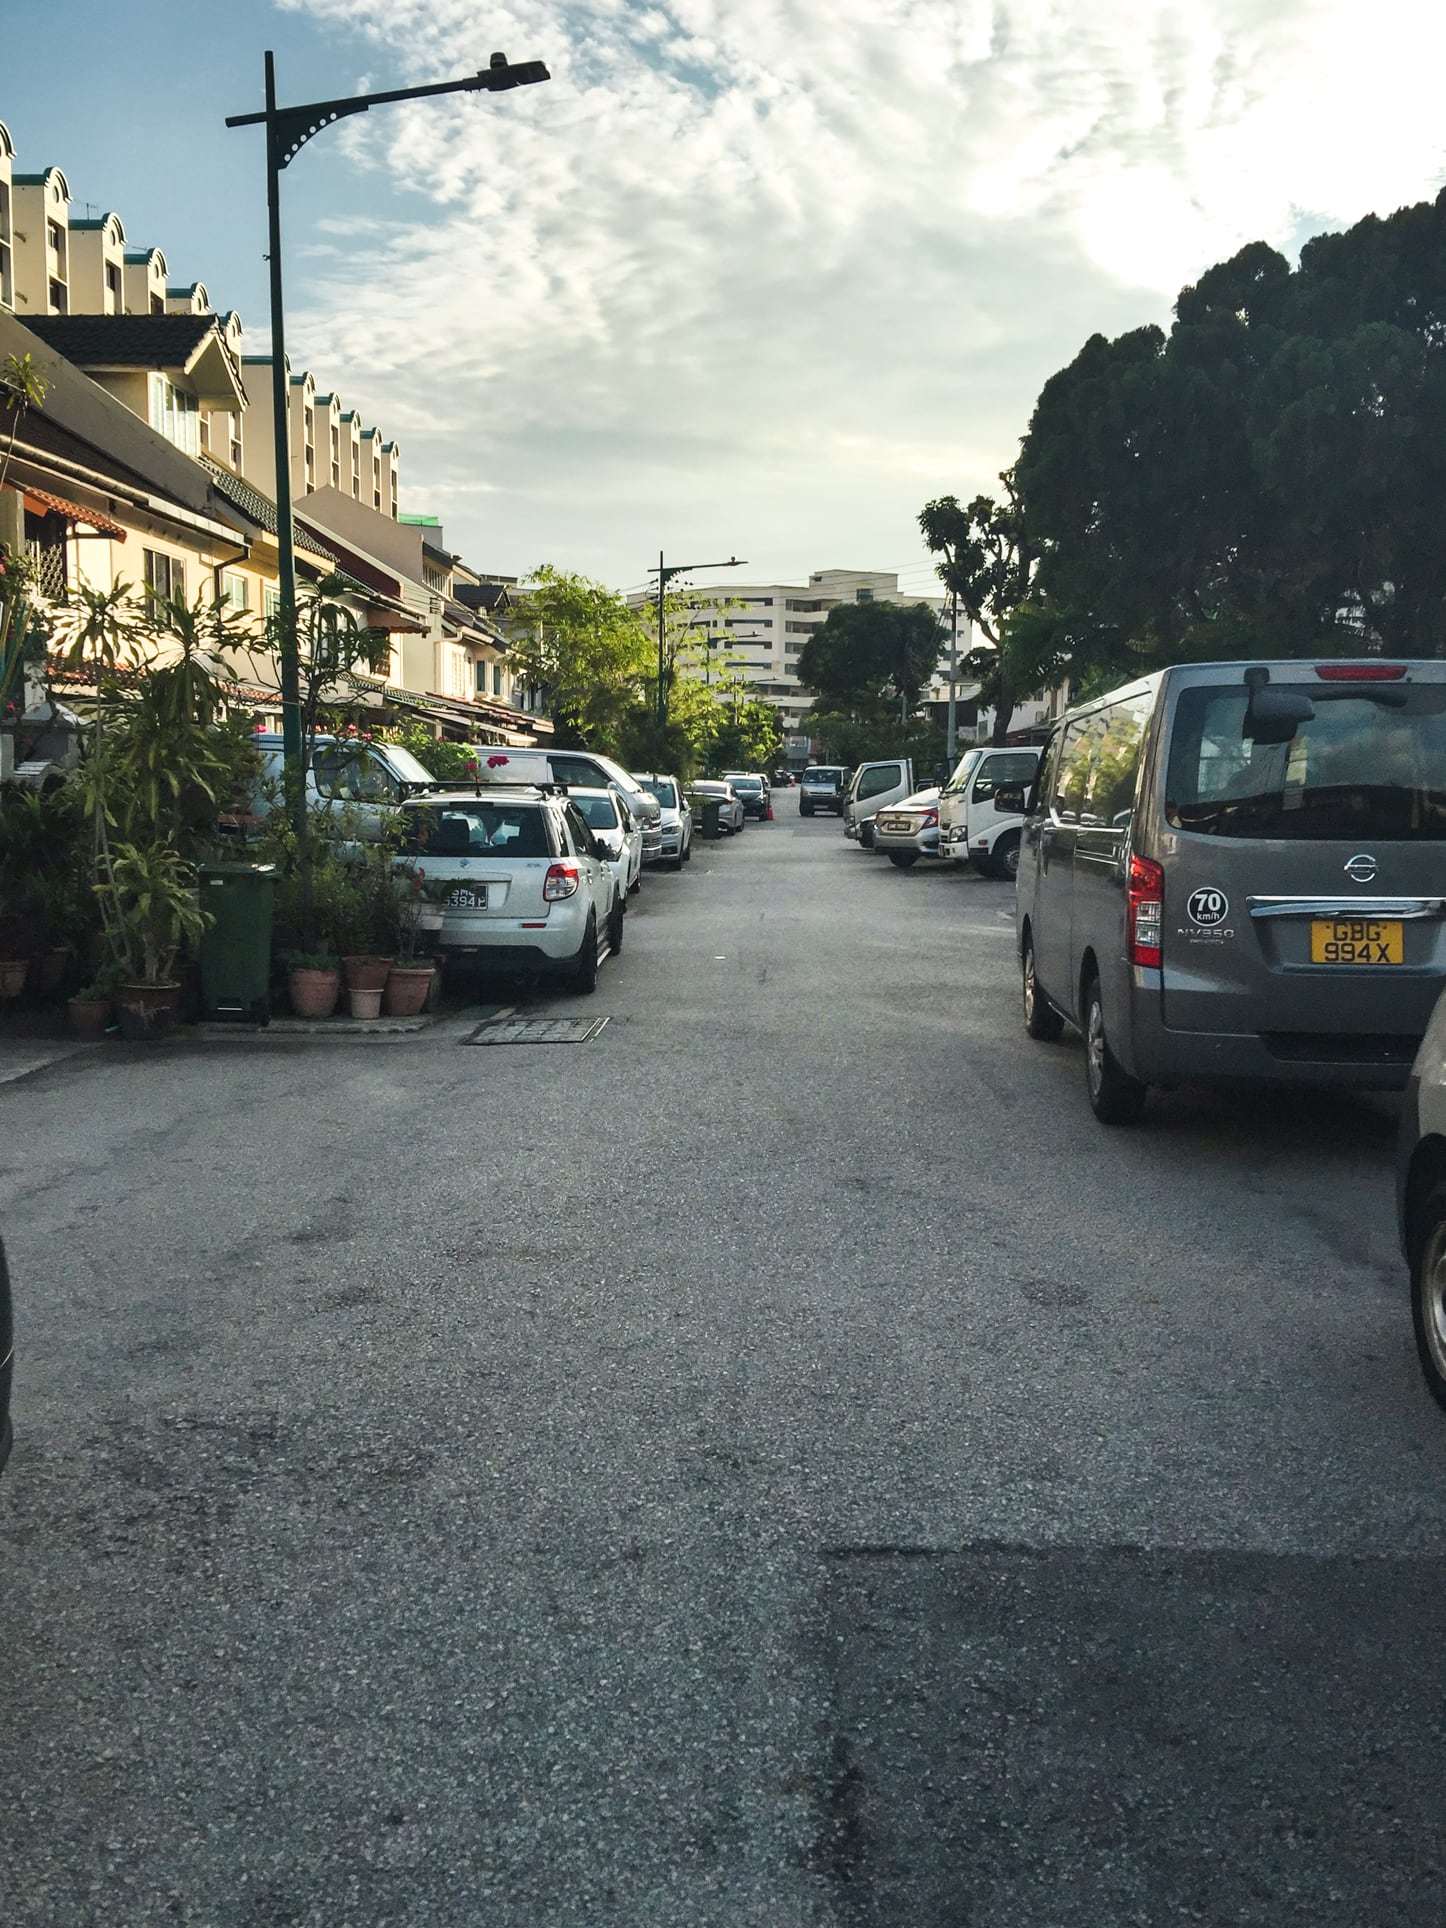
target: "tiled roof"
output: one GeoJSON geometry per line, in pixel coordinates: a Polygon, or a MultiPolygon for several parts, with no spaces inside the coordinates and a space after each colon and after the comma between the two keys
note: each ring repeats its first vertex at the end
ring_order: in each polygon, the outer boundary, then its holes
{"type": "MultiPolygon", "coordinates": [[[[273,535],[279,532],[279,520],[275,502],[247,481],[203,453],[200,459],[221,493],[262,529],[273,535]]],[[[321,536],[293,521],[293,541],[298,547],[324,555],[340,568],[341,558],[335,549],[321,536]]],[[[367,587],[357,583],[358,589],[367,587]]]]}
{"type": "Polygon", "coordinates": [[[52,349],[77,366],[184,367],[217,323],[213,315],[182,314],[158,315],[68,315],[28,318],[25,325],[52,349]]]}

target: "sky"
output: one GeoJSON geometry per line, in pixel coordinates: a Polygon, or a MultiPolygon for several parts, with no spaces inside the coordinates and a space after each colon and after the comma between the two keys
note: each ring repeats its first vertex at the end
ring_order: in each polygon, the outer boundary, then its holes
{"type": "Polygon", "coordinates": [[[319,134],[282,177],[290,360],[401,444],[403,510],[439,514],[450,546],[483,570],[524,575],[543,561],[633,589],[656,563],[745,558],[732,581],[802,581],[813,568],[899,569],[904,589],[936,588],[915,520],[929,498],[988,490],[1015,455],[1040,386],[1093,335],[1167,321],[1178,289],[1249,241],[1264,238],[1293,258],[1308,235],[1433,195],[1446,179],[1445,7],[1431,0],[1010,0],[507,0],[127,0],[48,0],[40,33],[32,0],[1,0],[0,109],[24,172],[60,164],[80,212],[116,210],[133,245],[161,245],[176,283],[204,280],[216,307],[241,313],[250,353],[269,346],[261,132],[224,129],[224,116],[261,106],[264,49],[274,49],[282,104],[459,77],[505,54],[548,63],[551,82],[503,95],[463,95],[374,109],[319,134]]]}

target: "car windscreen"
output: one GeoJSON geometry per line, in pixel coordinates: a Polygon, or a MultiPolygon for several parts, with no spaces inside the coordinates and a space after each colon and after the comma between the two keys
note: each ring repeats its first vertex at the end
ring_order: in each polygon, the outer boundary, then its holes
{"type": "Polygon", "coordinates": [[[953,795],[963,790],[967,784],[969,777],[982,758],[983,752],[978,748],[973,748],[964,754],[957,764],[944,787],[943,794],[953,795]]]}
{"type": "Polygon", "coordinates": [[[1181,692],[1176,709],[1166,783],[1166,818],[1174,828],[1218,836],[1302,840],[1366,839],[1441,840],[1446,837],[1446,684],[1385,684],[1269,685],[1271,696],[1304,699],[1307,707],[1288,742],[1258,740],[1248,732],[1249,691],[1242,686],[1189,688],[1181,692]]]}
{"type": "Polygon", "coordinates": [[[678,804],[676,788],[670,779],[659,779],[643,780],[642,787],[658,801],[661,806],[668,808],[677,808],[678,804]]]}
{"type": "Polygon", "coordinates": [[[406,784],[431,785],[435,780],[431,772],[408,750],[397,744],[390,743],[385,746],[385,754],[392,767],[406,784]]]}
{"type": "Polygon", "coordinates": [[[403,848],[409,853],[435,857],[485,857],[542,858],[552,855],[540,807],[525,803],[496,803],[480,800],[408,809],[405,816],[403,848]]]}
{"type": "Polygon", "coordinates": [[[617,827],[618,820],[616,807],[611,797],[602,796],[589,796],[573,793],[571,799],[589,826],[594,829],[609,829],[617,827]]]}
{"type": "Polygon", "coordinates": [[[803,774],[802,783],[807,785],[839,788],[844,772],[839,768],[816,768],[807,770],[803,774]]]}

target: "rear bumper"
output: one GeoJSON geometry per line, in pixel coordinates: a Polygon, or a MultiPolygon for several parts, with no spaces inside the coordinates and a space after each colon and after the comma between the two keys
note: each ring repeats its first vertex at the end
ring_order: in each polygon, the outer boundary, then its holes
{"type": "Polygon", "coordinates": [[[939,833],[937,827],[921,831],[911,836],[881,832],[875,820],[874,837],[874,848],[881,852],[900,851],[911,851],[926,857],[938,857],[940,853],[939,844],[939,833]]]}
{"type": "Polygon", "coordinates": [[[1135,985],[1129,1024],[1121,1029],[1127,1040],[1128,1069],[1143,1082],[1154,1085],[1247,1083],[1399,1091],[1407,1087],[1418,1039],[1343,1034],[1275,1033],[1222,1034],[1168,1029],[1159,1018],[1159,972],[1137,968],[1135,979],[1154,979],[1153,986],[1135,985]]]}
{"type": "Polygon", "coordinates": [[[585,914],[570,913],[565,919],[550,918],[545,926],[529,928],[522,920],[496,918],[487,924],[480,918],[467,924],[460,918],[449,918],[434,937],[434,948],[440,956],[467,959],[480,965],[494,959],[510,968],[563,962],[576,956],[585,930],[585,914]]]}

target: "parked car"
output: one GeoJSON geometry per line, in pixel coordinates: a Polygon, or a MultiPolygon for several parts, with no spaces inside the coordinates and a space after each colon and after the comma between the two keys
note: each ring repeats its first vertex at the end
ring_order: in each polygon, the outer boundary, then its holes
{"type": "Polygon", "coordinates": [[[479,968],[536,970],[560,978],[578,992],[593,991],[600,959],[622,948],[624,895],[608,857],[570,796],[527,786],[495,786],[476,796],[472,787],[415,801],[404,809],[403,860],[418,862],[429,885],[452,885],[443,901],[443,921],[434,941],[440,956],[479,968]]]}
{"type": "MultiPolygon", "coordinates": [[[[306,784],[308,803],[351,815],[360,838],[378,841],[407,798],[435,785],[433,774],[403,746],[390,743],[332,736],[314,737],[306,784]]],[[[251,800],[254,813],[263,817],[279,806],[283,795],[284,743],[281,733],[257,732],[251,740],[261,756],[261,781],[251,800]]]]}
{"type": "Polygon", "coordinates": [[[805,818],[819,812],[829,812],[842,816],[843,812],[848,773],[844,766],[810,766],[803,771],[800,781],[799,814],[805,818]]]}
{"type": "MultiPolygon", "coordinates": [[[[1055,1038],[1067,1018],[1084,1032],[1088,1100],[1108,1124],[1138,1118],[1150,1084],[1249,1080],[1397,1089],[1404,1087],[1446,973],[1446,661],[1212,663],[1167,668],[1069,713],[1052,734],[1027,803],[1018,876],[1017,927],[1026,1030],[1035,1038],[1055,1038]]],[[[1020,791],[997,796],[999,807],[1026,803],[1020,791]]]]}
{"type": "Polygon", "coordinates": [[[845,835],[865,849],[873,847],[874,819],[879,809],[902,801],[913,793],[916,786],[912,759],[895,758],[862,763],[856,768],[847,791],[843,813],[845,835]]]}
{"type": "Polygon", "coordinates": [[[880,811],[874,819],[873,847],[887,854],[891,863],[898,868],[912,867],[922,857],[936,857],[939,853],[939,787],[930,786],[880,811]]]}
{"type": "Polygon", "coordinates": [[[660,860],[674,870],[680,870],[692,857],[693,818],[687,795],[676,776],[654,773],[633,773],[635,781],[658,801],[660,809],[660,860]]]}
{"type": "Polygon", "coordinates": [[[745,815],[762,821],[767,818],[771,809],[771,793],[766,781],[759,773],[733,772],[724,772],[722,780],[730,784],[737,794],[744,807],[745,815]]]}
{"type": "Polygon", "coordinates": [[[1398,1163],[1398,1215],[1402,1246],[1410,1272],[1413,1327],[1421,1365],[1433,1397],[1446,1408],[1446,996],[1443,992],[1415,1060],[1402,1113],[1398,1163]]]}
{"type": "Polygon", "coordinates": [[[691,787],[694,800],[700,804],[706,799],[716,797],[719,803],[719,828],[731,834],[742,832],[746,818],[743,803],[730,784],[716,780],[698,780],[691,787]]]}
{"type": "Polygon", "coordinates": [[[13,1442],[13,1425],[11,1415],[11,1397],[14,1347],[12,1295],[4,1246],[0,1242],[0,1471],[6,1466],[13,1442]]]}
{"type": "Polygon", "coordinates": [[[478,752],[479,774],[482,783],[560,784],[585,788],[604,788],[615,782],[642,817],[645,863],[656,861],[661,853],[661,811],[657,800],[629,773],[610,758],[595,752],[532,749],[484,750],[478,752]]]}
{"type": "Polygon", "coordinates": [[[774,769],[771,778],[772,788],[787,788],[796,786],[797,779],[791,771],[785,768],[774,769]]]}
{"type": "Polygon", "coordinates": [[[640,887],[643,845],[641,821],[621,791],[614,786],[605,789],[570,789],[568,794],[604,851],[623,895],[634,892],[640,887]]]}
{"type": "Polygon", "coordinates": [[[973,747],[962,757],[939,795],[939,856],[972,864],[983,874],[1014,878],[1018,869],[1022,819],[1018,812],[999,809],[998,789],[1029,788],[1042,751],[1038,747],[1000,748],[973,747]]]}

